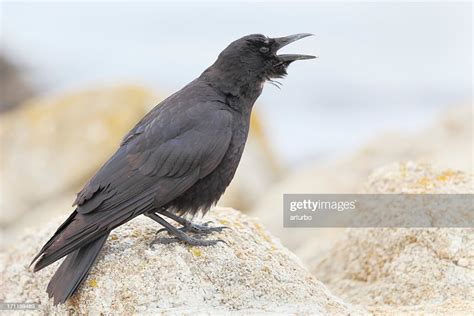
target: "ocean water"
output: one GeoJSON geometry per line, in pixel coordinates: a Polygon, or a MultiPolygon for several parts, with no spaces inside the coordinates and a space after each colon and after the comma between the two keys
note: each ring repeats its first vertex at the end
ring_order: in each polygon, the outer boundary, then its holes
{"type": "Polygon", "coordinates": [[[319,59],[297,62],[291,66],[281,89],[268,85],[260,98],[256,109],[262,118],[268,137],[284,163],[294,165],[318,158],[336,156],[354,149],[384,131],[416,131],[429,125],[444,108],[470,101],[472,97],[472,4],[468,2],[253,2],[51,2],[5,2],[1,4],[1,33],[2,50],[24,68],[29,80],[44,94],[114,83],[132,82],[147,85],[163,95],[172,93],[199,75],[228,43],[246,34],[261,33],[270,36],[279,36],[308,31],[317,35],[285,47],[284,52],[315,54],[319,59]]]}

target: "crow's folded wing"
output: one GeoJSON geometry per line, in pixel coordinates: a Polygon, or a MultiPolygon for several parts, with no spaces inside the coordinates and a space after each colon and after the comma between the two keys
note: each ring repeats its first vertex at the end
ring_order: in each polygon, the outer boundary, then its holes
{"type": "Polygon", "coordinates": [[[119,149],[78,194],[75,204],[77,208],[36,257],[41,256],[34,269],[40,269],[138,215],[167,203],[182,194],[196,182],[210,173],[218,166],[228,149],[232,134],[232,115],[218,102],[198,103],[188,108],[167,106],[161,109],[155,107],[153,118],[139,124],[126,136],[119,149]]]}
{"type": "Polygon", "coordinates": [[[139,125],[126,136],[121,147],[116,153],[91,180],[87,186],[78,194],[76,201],[79,213],[86,213],[106,210],[112,200],[114,204],[123,202],[142,194],[158,194],[157,201],[163,199],[162,204],[177,197],[181,192],[171,190],[162,187],[161,183],[175,182],[183,183],[178,186],[188,188],[198,180],[212,172],[222,159],[228,148],[232,134],[232,115],[218,103],[205,103],[193,106],[179,113],[172,107],[161,111],[144,125],[139,125]],[[159,191],[164,190],[167,194],[159,191]]]}

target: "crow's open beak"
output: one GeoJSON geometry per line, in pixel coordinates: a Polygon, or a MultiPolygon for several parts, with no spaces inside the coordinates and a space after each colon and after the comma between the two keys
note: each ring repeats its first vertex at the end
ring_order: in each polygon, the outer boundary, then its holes
{"type": "MultiPolygon", "coordinates": [[[[274,38],[275,44],[275,51],[277,51],[283,47],[289,44],[298,40],[309,36],[313,36],[313,34],[307,33],[298,33],[300,34],[296,34],[284,37],[276,38],[274,38]]],[[[282,54],[277,56],[281,61],[286,62],[291,62],[297,60],[312,59],[317,57],[315,56],[310,55],[288,54],[282,54]]]]}

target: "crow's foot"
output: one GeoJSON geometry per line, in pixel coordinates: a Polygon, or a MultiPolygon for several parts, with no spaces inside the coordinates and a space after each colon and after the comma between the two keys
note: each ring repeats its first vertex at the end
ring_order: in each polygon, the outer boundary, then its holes
{"type": "MultiPolygon", "coordinates": [[[[225,229],[230,229],[229,227],[225,226],[221,226],[213,227],[209,226],[209,223],[213,223],[210,221],[203,224],[198,224],[190,222],[186,223],[186,225],[179,228],[177,229],[183,232],[188,232],[200,235],[206,235],[213,232],[220,232],[225,229]]],[[[166,228],[163,228],[158,230],[156,234],[158,235],[160,233],[166,231],[170,231],[166,228]]]]}
{"type": "Polygon", "coordinates": [[[192,231],[197,232],[202,234],[206,234],[212,231],[220,231],[226,227],[212,227],[206,226],[210,223],[208,222],[201,225],[195,224],[188,221],[187,225],[180,228],[179,229],[174,226],[170,224],[160,216],[154,213],[147,213],[145,215],[164,226],[164,229],[160,229],[157,233],[166,230],[170,234],[176,236],[173,238],[167,238],[163,237],[157,238],[153,240],[150,246],[157,243],[166,244],[175,242],[180,241],[184,242],[193,246],[209,246],[214,245],[220,242],[227,243],[224,241],[219,239],[217,240],[204,240],[190,236],[185,233],[187,231],[192,231]]]}

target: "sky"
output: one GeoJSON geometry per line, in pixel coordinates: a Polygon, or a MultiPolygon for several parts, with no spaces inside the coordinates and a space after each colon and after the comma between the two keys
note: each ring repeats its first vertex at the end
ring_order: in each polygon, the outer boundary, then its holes
{"type": "Polygon", "coordinates": [[[468,2],[294,2],[117,2],[4,2],[1,8],[1,36],[2,50],[23,68],[29,79],[43,95],[117,83],[138,83],[151,88],[164,96],[174,92],[199,75],[231,41],[247,34],[261,33],[271,37],[308,32],[316,35],[288,46],[282,52],[314,54],[320,57],[315,60],[296,62],[291,66],[280,90],[268,84],[256,107],[275,150],[285,163],[290,165],[320,158],[336,156],[354,149],[385,131],[415,131],[430,125],[435,117],[447,107],[470,101],[472,97],[472,4],[468,2]]]}

